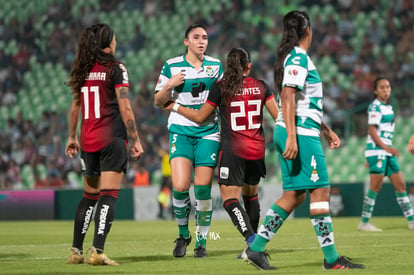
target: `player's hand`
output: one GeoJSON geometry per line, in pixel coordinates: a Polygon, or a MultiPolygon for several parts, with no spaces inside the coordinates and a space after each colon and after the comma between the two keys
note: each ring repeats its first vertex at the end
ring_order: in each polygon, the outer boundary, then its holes
{"type": "Polygon", "coordinates": [[[296,136],[294,139],[293,137],[291,138],[288,137],[286,141],[286,146],[285,150],[282,155],[283,158],[288,160],[292,160],[296,158],[298,152],[298,148],[296,140],[296,136]]]}
{"type": "Polygon", "coordinates": [[[163,110],[171,110],[175,103],[175,101],[169,101],[164,105],[163,110]]]}
{"type": "Polygon", "coordinates": [[[341,142],[340,138],[337,135],[334,131],[330,130],[331,131],[324,131],[323,133],[326,140],[330,149],[338,148],[340,146],[341,142]]]}
{"type": "Polygon", "coordinates": [[[144,151],[142,146],[140,142],[141,141],[135,141],[131,149],[131,153],[134,160],[139,160],[143,155],[144,151]]]}
{"type": "Polygon", "coordinates": [[[184,83],[185,79],[185,75],[182,71],[175,75],[174,75],[169,79],[168,84],[172,86],[172,87],[176,87],[184,83]]]}
{"type": "Polygon", "coordinates": [[[386,149],[386,153],[387,152],[394,156],[399,156],[400,153],[399,150],[398,150],[395,148],[390,147],[386,149]]]}
{"type": "Polygon", "coordinates": [[[69,158],[73,158],[79,151],[79,147],[80,148],[78,140],[75,138],[73,138],[69,137],[68,142],[65,148],[65,155],[69,157],[69,158]]]}

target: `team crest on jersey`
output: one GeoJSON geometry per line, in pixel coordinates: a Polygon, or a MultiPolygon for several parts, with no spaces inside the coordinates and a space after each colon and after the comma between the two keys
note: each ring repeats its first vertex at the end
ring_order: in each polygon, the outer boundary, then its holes
{"type": "Polygon", "coordinates": [[[317,170],[312,170],[311,179],[310,177],[311,181],[316,182],[319,180],[319,176],[318,175],[317,170]]]}
{"type": "Polygon", "coordinates": [[[212,67],[211,66],[207,66],[206,68],[206,72],[209,77],[215,76],[214,75],[214,71],[212,67]]]}

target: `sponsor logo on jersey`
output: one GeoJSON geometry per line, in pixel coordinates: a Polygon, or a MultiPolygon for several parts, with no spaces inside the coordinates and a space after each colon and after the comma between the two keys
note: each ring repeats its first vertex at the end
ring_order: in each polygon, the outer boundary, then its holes
{"type": "Polygon", "coordinates": [[[289,75],[294,76],[298,75],[298,73],[299,73],[297,69],[290,69],[288,72],[289,75]]]}

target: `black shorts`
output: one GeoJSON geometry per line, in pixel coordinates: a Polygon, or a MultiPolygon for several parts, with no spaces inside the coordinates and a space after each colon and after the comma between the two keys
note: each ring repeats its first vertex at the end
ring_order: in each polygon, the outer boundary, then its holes
{"type": "Polygon", "coordinates": [[[127,141],[120,138],[115,138],[113,142],[96,152],[86,152],[81,150],[81,157],[82,171],[85,177],[93,177],[100,176],[102,171],[111,171],[122,172],[126,173],[127,167],[128,158],[128,154],[127,141]]]}
{"type": "Polygon", "coordinates": [[[266,169],[265,165],[264,158],[256,160],[249,160],[239,157],[235,155],[230,151],[225,151],[221,150],[219,155],[218,178],[218,183],[223,184],[229,186],[243,186],[243,182],[249,185],[257,185],[259,182],[261,177],[266,177],[266,169]]]}

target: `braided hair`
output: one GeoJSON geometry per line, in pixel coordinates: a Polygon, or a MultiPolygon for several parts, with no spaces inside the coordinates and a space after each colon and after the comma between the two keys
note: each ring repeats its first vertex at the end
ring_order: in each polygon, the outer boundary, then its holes
{"type": "Polygon", "coordinates": [[[88,74],[96,63],[110,67],[117,62],[113,54],[104,52],[103,49],[109,47],[113,39],[114,33],[111,27],[106,24],[95,24],[83,30],[79,41],[77,53],[72,65],[70,76],[70,81],[66,84],[72,87],[74,92],[80,92],[81,88],[84,84],[88,74]]]}
{"type": "Polygon", "coordinates": [[[282,89],[282,85],[284,70],[284,62],[286,57],[294,47],[299,45],[299,41],[306,35],[306,31],[307,27],[310,27],[310,22],[309,17],[306,12],[300,11],[291,11],[284,16],[283,21],[283,35],[282,40],[279,45],[277,52],[277,60],[274,66],[274,79],[276,87],[280,92],[282,89]]]}
{"type": "Polygon", "coordinates": [[[248,65],[251,61],[250,53],[246,49],[240,48],[233,48],[229,53],[227,57],[227,68],[223,76],[223,80],[220,83],[220,87],[222,92],[223,100],[231,100],[234,95],[243,87],[243,81],[244,77],[243,74],[246,70],[248,65]]]}

